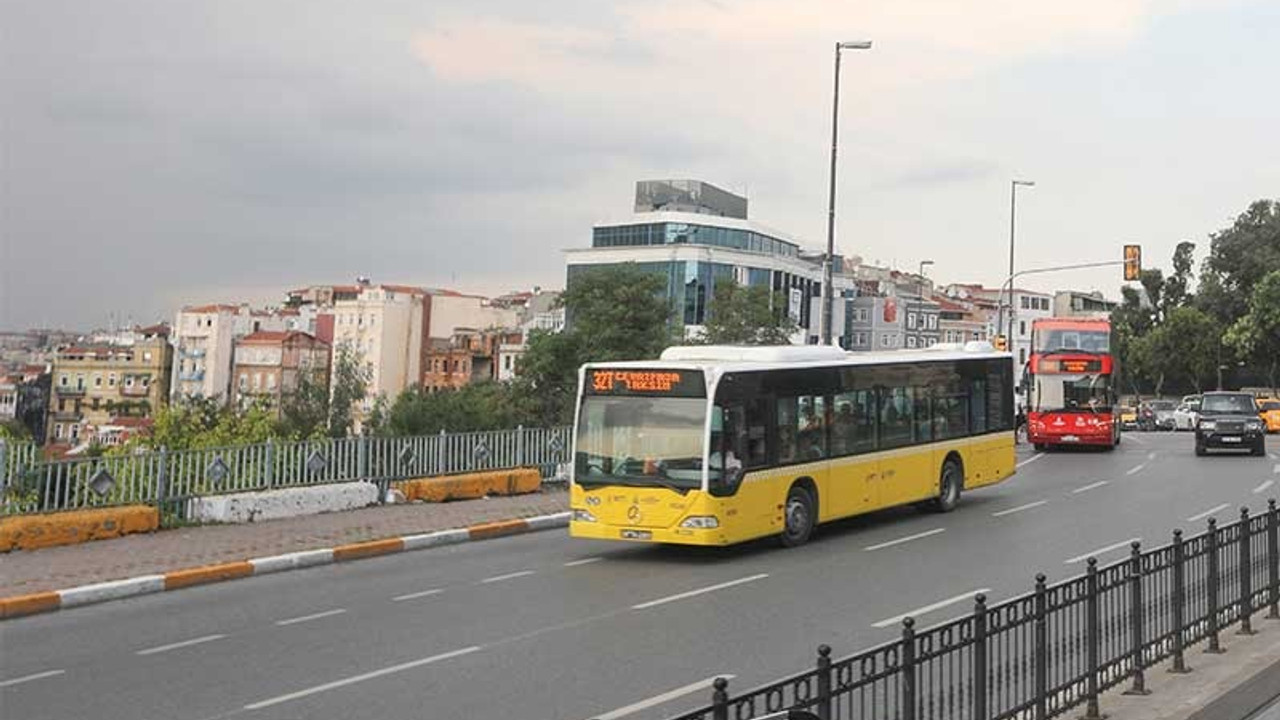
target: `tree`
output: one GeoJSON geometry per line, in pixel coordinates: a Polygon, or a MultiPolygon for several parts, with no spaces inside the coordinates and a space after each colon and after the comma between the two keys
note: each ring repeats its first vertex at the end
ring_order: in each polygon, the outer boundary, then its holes
{"type": "Polygon", "coordinates": [[[703,341],[712,344],[743,345],[775,345],[788,344],[796,326],[785,312],[786,303],[780,294],[773,294],[765,286],[752,286],[744,287],[734,282],[726,281],[717,284],[707,312],[703,341]]]}
{"type": "Polygon", "coordinates": [[[525,353],[518,359],[513,397],[517,413],[528,424],[545,427],[565,424],[572,421],[574,400],[578,381],[578,369],[589,359],[576,330],[557,333],[534,331],[529,336],[525,353]]]}
{"type": "Polygon", "coordinates": [[[358,354],[346,343],[337,347],[334,353],[327,428],[330,437],[341,438],[349,435],[353,425],[353,407],[366,397],[368,384],[371,377],[371,370],[362,363],[358,354]]]}
{"type": "Polygon", "coordinates": [[[1183,387],[1203,391],[1207,380],[1216,373],[1220,355],[1221,329],[1210,316],[1196,308],[1182,307],[1173,310],[1164,322],[1137,340],[1133,346],[1132,360],[1137,370],[1153,380],[1156,395],[1162,394],[1166,381],[1172,380],[1183,387]]]}
{"type": "Polygon", "coordinates": [[[408,436],[438,433],[442,430],[453,432],[468,432],[509,428],[519,424],[511,386],[493,381],[487,381],[432,393],[420,388],[411,388],[402,392],[388,410],[384,427],[385,434],[396,436],[408,436]]]}
{"type": "Polygon", "coordinates": [[[1211,248],[1202,268],[1202,284],[1203,308],[1216,316],[1222,324],[1229,324],[1248,313],[1248,304],[1254,288],[1270,272],[1280,269],[1280,201],[1260,200],[1251,204],[1248,209],[1235,220],[1232,227],[1211,235],[1211,248]]]}
{"type": "Polygon", "coordinates": [[[326,434],[330,409],[329,389],[327,383],[323,382],[323,374],[312,372],[299,372],[295,391],[286,395],[281,405],[280,433],[286,437],[311,438],[326,434]]]}
{"type": "Polygon", "coordinates": [[[1273,393],[1277,392],[1278,376],[1280,369],[1280,270],[1273,270],[1256,283],[1248,300],[1248,313],[1232,324],[1225,335],[1224,342],[1245,358],[1264,370],[1273,393]]]}
{"type": "Polygon", "coordinates": [[[584,354],[594,361],[632,360],[654,358],[672,342],[670,308],[664,296],[665,282],[661,275],[642,270],[633,263],[588,270],[572,279],[559,301],[565,309],[571,332],[579,337],[584,354]]]}
{"type": "Polygon", "coordinates": [[[32,441],[32,436],[28,428],[21,422],[17,420],[7,420],[0,423],[0,441],[4,441],[12,443],[22,443],[32,441]]]}
{"type": "Polygon", "coordinates": [[[1163,283],[1161,302],[1162,314],[1166,316],[1174,309],[1188,304],[1192,298],[1190,290],[1192,279],[1193,256],[1196,245],[1188,241],[1183,241],[1176,246],[1172,259],[1174,271],[1163,283]]]}

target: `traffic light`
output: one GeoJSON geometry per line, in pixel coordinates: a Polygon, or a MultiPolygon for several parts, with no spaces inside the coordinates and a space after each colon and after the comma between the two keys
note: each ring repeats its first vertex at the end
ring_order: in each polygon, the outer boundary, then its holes
{"type": "Polygon", "coordinates": [[[1141,272],[1141,246],[1134,244],[1124,245],[1124,281],[1135,281],[1140,280],[1141,272]]]}
{"type": "Polygon", "coordinates": [[[994,348],[999,351],[1008,351],[1006,336],[1001,335],[997,335],[992,340],[994,348]]]}

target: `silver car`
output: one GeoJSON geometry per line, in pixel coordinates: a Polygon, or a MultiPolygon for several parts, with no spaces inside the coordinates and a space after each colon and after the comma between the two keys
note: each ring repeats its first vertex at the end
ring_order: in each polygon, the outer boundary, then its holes
{"type": "Polygon", "coordinates": [[[1174,429],[1178,431],[1190,431],[1195,430],[1199,415],[1201,396],[1197,395],[1190,395],[1183,398],[1181,404],[1173,411],[1174,429]]]}

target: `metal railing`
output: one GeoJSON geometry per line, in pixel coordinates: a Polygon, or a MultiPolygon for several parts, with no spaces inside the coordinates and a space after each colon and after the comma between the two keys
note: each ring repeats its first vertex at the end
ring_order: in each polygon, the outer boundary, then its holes
{"type": "Polygon", "coordinates": [[[419,477],[522,467],[538,467],[544,477],[555,476],[558,467],[567,462],[571,439],[569,427],[520,429],[393,438],[363,437],[291,442],[276,441],[253,445],[174,451],[165,450],[88,458],[42,461],[37,446],[0,442],[0,516],[132,504],[154,504],[177,519],[185,517],[189,499],[210,495],[364,480],[378,484],[382,498],[392,482],[419,477]]]}
{"type": "Polygon", "coordinates": [[[819,646],[815,668],[734,696],[723,677],[714,682],[711,704],[672,720],[757,720],[790,710],[806,711],[823,720],[1002,720],[1009,717],[1045,720],[1084,706],[1084,720],[1100,720],[1099,694],[1127,682],[1129,694],[1148,694],[1145,671],[1162,661],[1171,660],[1171,673],[1188,673],[1184,652],[1193,645],[1207,643],[1206,653],[1220,653],[1222,630],[1238,623],[1240,634],[1252,634],[1252,616],[1266,608],[1266,618],[1280,619],[1280,512],[1272,499],[1265,514],[1252,516],[1242,507],[1240,520],[1219,528],[1211,518],[1206,532],[1186,539],[1176,530],[1171,544],[1144,552],[1135,541],[1128,558],[1100,568],[1091,557],[1085,574],[1052,584],[1038,574],[1032,592],[991,606],[978,594],[971,614],[919,631],[911,618],[903,620],[900,639],[833,661],[829,646],[819,646]]]}

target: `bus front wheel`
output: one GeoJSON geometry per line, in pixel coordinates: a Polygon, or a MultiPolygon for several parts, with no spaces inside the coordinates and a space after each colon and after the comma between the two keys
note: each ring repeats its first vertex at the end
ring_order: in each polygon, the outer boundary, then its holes
{"type": "Polygon", "coordinates": [[[784,526],[780,539],[783,546],[788,547],[793,547],[805,544],[811,535],[816,521],[816,503],[810,491],[804,486],[798,483],[790,487],[784,508],[784,526]]]}
{"type": "Polygon", "coordinates": [[[954,460],[947,460],[942,467],[939,486],[939,495],[931,504],[931,509],[940,513],[950,512],[957,506],[960,498],[963,481],[963,472],[959,464],[954,460]]]}

